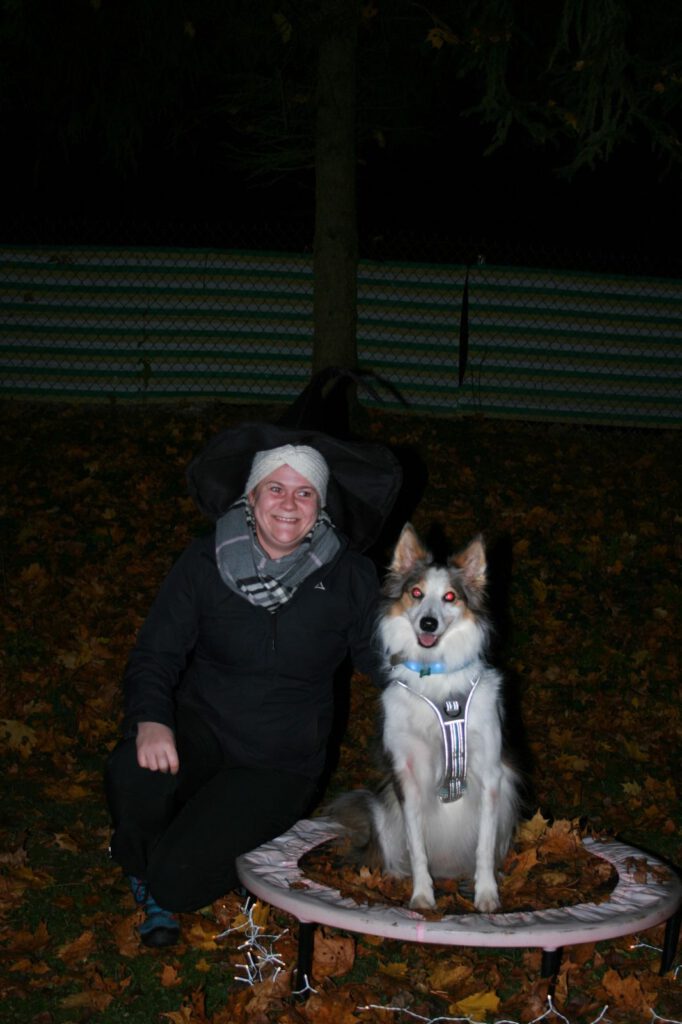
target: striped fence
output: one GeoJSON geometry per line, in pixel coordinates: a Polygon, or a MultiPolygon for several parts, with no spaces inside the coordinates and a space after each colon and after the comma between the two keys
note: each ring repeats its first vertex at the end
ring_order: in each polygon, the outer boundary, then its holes
{"type": "MultiPolygon", "coordinates": [[[[360,365],[387,383],[381,394],[388,409],[400,405],[396,393],[415,411],[449,415],[466,414],[640,426],[679,426],[682,368],[682,281],[487,265],[474,266],[363,262],[358,275],[358,344],[360,365]]],[[[310,374],[312,335],[312,260],[309,255],[251,252],[6,247],[0,250],[0,395],[70,399],[231,399],[235,401],[288,402],[300,392],[310,374]]]]}

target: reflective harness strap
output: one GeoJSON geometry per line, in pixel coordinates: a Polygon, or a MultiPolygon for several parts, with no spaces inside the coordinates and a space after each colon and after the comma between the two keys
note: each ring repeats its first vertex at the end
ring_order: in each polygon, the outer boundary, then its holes
{"type": "Polygon", "coordinates": [[[426,702],[436,715],[440,726],[443,745],[444,763],[443,775],[437,791],[438,798],[445,803],[455,801],[461,797],[464,790],[467,771],[467,730],[469,706],[475,689],[481,678],[480,673],[470,681],[471,687],[463,711],[458,700],[448,698],[444,703],[444,713],[426,696],[413,690],[400,679],[392,680],[410,693],[426,702]]]}

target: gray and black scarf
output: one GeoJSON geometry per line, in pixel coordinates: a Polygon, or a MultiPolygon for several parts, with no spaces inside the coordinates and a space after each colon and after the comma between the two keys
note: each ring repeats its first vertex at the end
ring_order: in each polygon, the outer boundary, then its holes
{"type": "Polygon", "coordinates": [[[330,562],[340,547],[340,540],[327,513],[321,509],[315,523],[294,552],[279,559],[271,559],[263,550],[257,540],[255,521],[248,499],[244,496],[232,505],[216,523],[216,560],[221,579],[233,591],[254,605],[262,607],[273,613],[290,599],[304,580],[321,566],[330,562]]]}

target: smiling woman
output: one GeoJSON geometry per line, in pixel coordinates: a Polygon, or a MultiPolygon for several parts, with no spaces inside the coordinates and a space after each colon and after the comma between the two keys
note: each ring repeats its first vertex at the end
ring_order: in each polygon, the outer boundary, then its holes
{"type": "Polygon", "coordinates": [[[172,945],[179,937],[178,911],[196,911],[236,886],[235,857],[285,831],[312,808],[318,798],[333,718],[333,674],[349,653],[357,670],[377,676],[378,667],[371,641],[379,590],[375,567],[360,551],[373,542],[397,494],[401,478],[397,462],[381,445],[344,443],[321,434],[253,424],[221,434],[189,468],[190,487],[202,510],[217,520],[213,532],[193,542],[173,567],[149,613],[126,668],[123,737],[108,761],[107,794],[113,822],[112,855],[129,877],[135,898],[146,914],[139,933],[148,946],[172,945]]]}
{"type": "Polygon", "coordinates": [[[306,534],[313,526],[317,517],[319,505],[319,496],[306,478],[285,464],[278,470],[271,474],[249,494],[258,540],[272,558],[276,559],[293,552],[306,534]]]}

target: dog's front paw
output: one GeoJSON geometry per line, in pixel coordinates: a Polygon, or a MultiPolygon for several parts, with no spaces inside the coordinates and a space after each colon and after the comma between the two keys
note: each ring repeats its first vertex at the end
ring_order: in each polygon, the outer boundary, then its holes
{"type": "Polygon", "coordinates": [[[435,900],[432,888],[428,890],[424,889],[413,892],[409,905],[410,909],[417,910],[429,910],[435,907],[435,900]]]}
{"type": "Polygon", "coordinates": [[[492,913],[499,909],[500,903],[497,887],[476,889],[474,903],[476,910],[483,913],[492,913]]]}

